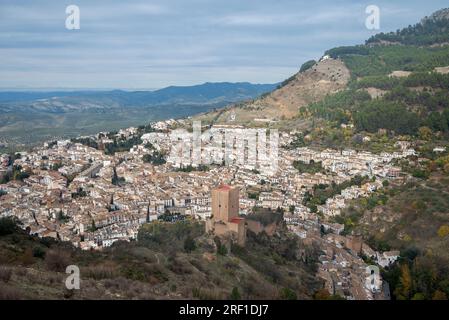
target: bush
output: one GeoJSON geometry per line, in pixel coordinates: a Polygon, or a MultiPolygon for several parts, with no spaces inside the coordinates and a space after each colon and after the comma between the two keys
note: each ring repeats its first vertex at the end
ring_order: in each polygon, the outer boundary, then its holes
{"type": "Polygon", "coordinates": [[[5,285],[1,285],[3,286],[0,286],[0,300],[18,300],[23,298],[23,296],[22,292],[15,288],[10,286],[5,285]]]}
{"type": "Polygon", "coordinates": [[[10,267],[4,266],[0,266],[0,280],[6,283],[7,282],[11,279],[12,273],[12,269],[10,267]]]}
{"type": "Polygon", "coordinates": [[[33,257],[39,258],[43,259],[45,256],[46,251],[41,247],[34,247],[33,250],[33,257]]]}
{"type": "Polygon", "coordinates": [[[303,72],[309,69],[315,65],[316,63],[316,61],[314,60],[310,60],[308,61],[303,64],[302,65],[300,69],[300,72],[303,72]]]}
{"type": "Polygon", "coordinates": [[[3,236],[11,234],[17,231],[19,222],[17,218],[15,217],[7,217],[5,218],[0,218],[0,236],[3,236]]]}
{"type": "Polygon", "coordinates": [[[26,248],[24,252],[20,257],[19,259],[21,264],[24,266],[26,266],[30,265],[34,263],[33,250],[32,252],[31,248],[26,248]]]}
{"type": "Polygon", "coordinates": [[[438,235],[440,238],[444,238],[449,235],[449,227],[448,225],[444,225],[440,227],[438,231],[438,235]]]}
{"type": "Polygon", "coordinates": [[[280,299],[285,300],[297,300],[297,293],[292,290],[288,288],[282,288],[280,292],[280,299]]]}
{"type": "Polygon", "coordinates": [[[187,237],[184,242],[184,249],[188,254],[196,249],[196,245],[194,240],[190,237],[187,237]]]}
{"type": "Polygon", "coordinates": [[[232,290],[231,294],[230,295],[230,299],[233,300],[240,300],[241,298],[240,292],[239,291],[237,287],[234,287],[232,290]]]}
{"type": "Polygon", "coordinates": [[[221,246],[217,247],[217,254],[219,255],[226,256],[228,252],[228,251],[225,245],[219,245],[221,246]]]}
{"type": "Polygon", "coordinates": [[[70,263],[70,256],[68,253],[61,250],[51,250],[46,253],[45,260],[48,269],[52,271],[61,272],[65,272],[66,267],[71,264],[70,263]]]}

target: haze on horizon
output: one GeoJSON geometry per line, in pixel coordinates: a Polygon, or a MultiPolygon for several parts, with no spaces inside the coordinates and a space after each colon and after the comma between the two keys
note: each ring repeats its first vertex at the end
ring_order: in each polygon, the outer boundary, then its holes
{"type": "Polygon", "coordinates": [[[423,2],[418,0],[374,1],[337,0],[330,5],[328,1],[318,0],[313,3],[295,0],[276,1],[262,0],[188,0],[156,0],[152,1],[132,0],[127,1],[109,0],[90,1],[86,0],[56,1],[0,0],[0,89],[152,89],[175,85],[190,85],[208,82],[234,82],[275,83],[283,80],[294,74],[305,61],[319,58],[325,50],[336,46],[360,44],[375,33],[392,31],[417,22],[423,17],[447,6],[447,0],[435,0],[423,2]],[[381,8],[381,29],[374,31],[365,28],[365,8],[373,3],[381,8]],[[69,30],[65,29],[66,7],[72,4],[79,6],[81,13],[81,30],[69,30]]]}

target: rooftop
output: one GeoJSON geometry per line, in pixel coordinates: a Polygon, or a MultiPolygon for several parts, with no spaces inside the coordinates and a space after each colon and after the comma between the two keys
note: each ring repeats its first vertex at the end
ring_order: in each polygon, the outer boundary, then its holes
{"type": "Polygon", "coordinates": [[[232,189],[234,189],[230,186],[225,184],[221,185],[217,188],[217,190],[222,191],[228,191],[232,189]]]}

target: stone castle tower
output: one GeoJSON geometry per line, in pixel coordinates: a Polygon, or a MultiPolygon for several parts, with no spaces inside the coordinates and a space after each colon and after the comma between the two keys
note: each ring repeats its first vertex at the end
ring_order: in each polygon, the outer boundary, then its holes
{"type": "Polygon", "coordinates": [[[239,189],[231,187],[227,185],[223,185],[211,191],[212,193],[212,217],[206,221],[206,232],[210,232],[220,237],[224,238],[228,237],[242,246],[245,246],[246,236],[246,226],[244,218],[239,217],[239,189]]]}

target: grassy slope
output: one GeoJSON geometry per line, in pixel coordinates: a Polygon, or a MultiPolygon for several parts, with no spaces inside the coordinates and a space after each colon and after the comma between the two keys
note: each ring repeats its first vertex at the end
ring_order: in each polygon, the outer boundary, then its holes
{"type": "Polygon", "coordinates": [[[315,253],[308,247],[307,252],[311,260],[307,263],[296,258],[296,250],[307,249],[295,239],[283,235],[272,239],[250,236],[247,249],[234,247],[232,252],[224,256],[216,254],[214,240],[202,234],[203,225],[189,223],[187,225],[155,223],[142,227],[138,242],[116,244],[112,247],[101,252],[85,252],[75,249],[67,244],[31,237],[20,231],[0,237],[0,298],[51,299],[178,299],[183,298],[206,299],[228,299],[233,288],[237,287],[241,298],[258,299],[278,299],[283,288],[287,287],[294,291],[298,298],[309,299],[321,285],[314,276],[315,253]],[[74,264],[81,268],[81,291],[69,292],[64,289],[65,265],[74,264]],[[185,252],[183,246],[186,236],[194,237],[196,244],[196,249],[189,253],[185,252]]]}

